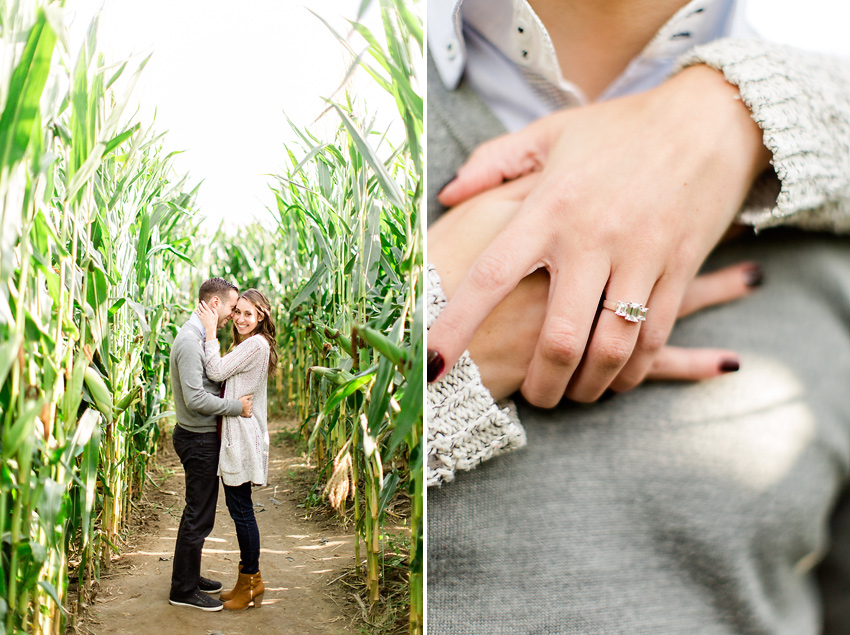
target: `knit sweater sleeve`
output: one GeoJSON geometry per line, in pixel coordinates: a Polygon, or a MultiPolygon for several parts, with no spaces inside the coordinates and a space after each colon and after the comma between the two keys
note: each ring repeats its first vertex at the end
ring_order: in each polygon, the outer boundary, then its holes
{"type": "MultiPolygon", "coordinates": [[[[439,382],[428,385],[427,406],[427,483],[429,487],[452,481],[457,470],[471,470],[481,462],[506,451],[524,446],[526,442],[525,432],[521,425],[512,402],[507,401],[497,404],[482,383],[479,370],[468,354],[464,352],[459,361],[439,382]]],[[[441,287],[439,275],[431,264],[427,266],[427,319],[429,328],[448,301],[441,287]]]]}
{"type": "Polygon", "coordinates": [[[208,377],[214,381],[224,381],[237,374],[262,372],[262,364],[268,360],[268,348],[263,338],[259,336],[252,336],[241,343],[223,357],[220,356],[220,346],[217,339],[206,341],[204,346],[205,356],[205,369],[208,377]]]}
{"type": "Polygon", "coordinates": [[[705,64],[722,72],[727,80],[738,87],[741,97],[762,130],[765,145],[772,153],[773,173],[768,172],[756,183],[738,219],[759,229],[779,225],[792,225],[803,229],[850,232],[850,60],[819,54],[760,40],[721,39],[694,49],[677,62],[678,70],[696,64],[705,64]]]}

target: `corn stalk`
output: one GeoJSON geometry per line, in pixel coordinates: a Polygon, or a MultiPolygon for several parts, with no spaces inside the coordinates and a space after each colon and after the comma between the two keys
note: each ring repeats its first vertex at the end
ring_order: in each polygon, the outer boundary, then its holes
{"type": "MultiPolygon", "coordinates": [[[[2,467],[0,474],[0,561],[0,632],[61,633],[67,617],[69,567],[77,571],[80,607],[128,516],[130,496],[141,494],[148,459],[155,449],[167,391],[163,373],[178,286],[185,257],[179,250],[194,230],[188,218],[192,194],[183,194],[181,181],[174,181],[160,141],[137,123],[125,124],[121,116],[128,97],[109,88],[128,70],[127,64],[108,66],[97,52],[95,21],[77,59],[69,60],[62,2],[0,1],[2,64],[0,71],[0,359],[0,411],[2,467]]],[[[143,61],[134,71],[128,86],[145,65],[143,61]]]]}
{"type": "Polygon", "coordinates": [[[344,515],[349,500],[361,541],[356,541],[355,556],[361,563],[361,545],[365,550],[365,580],[372,605],[380,603],[386,512],[398,488],[406,489],[411,499],[409,579],[411,604],[410,633],[422,633],[422,456],[423,329],[422,304],[422,238],[419,222],[422,182],[422,100],[415,75],[422,59],[422,21],[402,0],[381,0],[383,37],[377,37],[361,23],[352,21],[350,37],[336,36],[351,54],[352,64],[347,77],[358,67],[392,95],[399,111],[392,129],[378,129],[372,116],[364,114],[357,97],[343,91],[342,100],[329,102],[328,116],[338,117],[340,127],[332,137],[320,139],[308,129],[291,124],[298,141],[287,147],[288,166],[274,186],[276,229],[273,235],[259,225],[243,229],[235,236],[217,234],[209,251],[210,273],[229,276],[244,286],[259,286],[272,299],[281,350],[280,375],[270,378],[280,404],[292,401],[332,504],[344,515]]]}

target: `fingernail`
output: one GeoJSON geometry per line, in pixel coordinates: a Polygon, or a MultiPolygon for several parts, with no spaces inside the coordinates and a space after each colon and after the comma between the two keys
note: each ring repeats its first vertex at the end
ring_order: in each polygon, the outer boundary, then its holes
{"type": "Polygon", "coordinates": [[[429,349],[427,353],[427,366],[428,382],[430,383],[436,380],[444,368],[445,363],[441,355],[435,350],[429,349]]]}
{"type": "Polygon", "coordinates": [[[734,359],[726,359],[721,362],[719,367],[720,371],[725,373],[738,371],[740,367],[739,361],[734,359]]]}
{"type": "Polygon", "coordinates": [[[439,192],[441,192],[447,187],[454,181],[456,180],[457,176],[456,172],[440,189],[439,192]]]}
{"type": "Polygon", "coordinates": [[[760,266],[756,265],[745,272],[745,282],[747,287],[757,287],[762,285],[764,281],[764,273],[760,266]]]}
{"type": "Polygon", "coordinates": [[[606,401],[617,395],[618,393],[610,389],[606,389],[597,401],[602,402],[606,401]]]}

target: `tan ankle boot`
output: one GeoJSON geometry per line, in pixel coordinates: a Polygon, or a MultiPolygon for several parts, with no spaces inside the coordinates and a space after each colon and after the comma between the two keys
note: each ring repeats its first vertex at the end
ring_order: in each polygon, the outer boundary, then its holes
{"type": "MultiPolygon", "coordinates": [[[[239,588],[239,582],[237,579],[237,583],[232,590],[222,592],[219,596],[220,601],[224,602],[229,600],[233,598],[239,588]]],[[[239,573],[241,573],[243,565],[239,563],[238,568],[239,573]]]]}
{"type": "Polygon", "coordinates": [[[224,603],[224,608],[228,610],[241,610],[247,608],[251,603],[255,608],[261,605],[265,588],[259,571],[254,574],[244,574],[240,572],[236,587],[234,589],[234,593],[233,597],[224,603]]]}

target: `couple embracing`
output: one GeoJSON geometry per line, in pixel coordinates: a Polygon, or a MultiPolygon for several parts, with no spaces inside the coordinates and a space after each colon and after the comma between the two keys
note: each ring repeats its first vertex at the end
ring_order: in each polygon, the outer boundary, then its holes
{"type": "Polygon", "coordinates": [[[267,380],[277,363],[275,328],[271,319],[269,302],[263,294],[252,288],[240,294],[235,285],[221,278],[211,278],[201,285],[198,294],[199,306],[176,336],[172,347],[170,363],[177,424],[174,429],[173,444],[185,471],[185,506],[177,535],[169,600],[171,604],[209,611],[245,609],[250,605],[260,606],[265,588],[259,570],[260,539],[251,497],[252,484],[266,485],[268,471],[267,380]],[[240,552],[238,577],[234,589],[220,594],[221,601],[211,596],[222,590],[222,583],[200,576],[202,550],[205,539],[213,530],[220,476],[223,483],[227,507],[235,526],[240,552]],[[222,358],[216,331],[233,319],[233,348],[222,358]]]}

